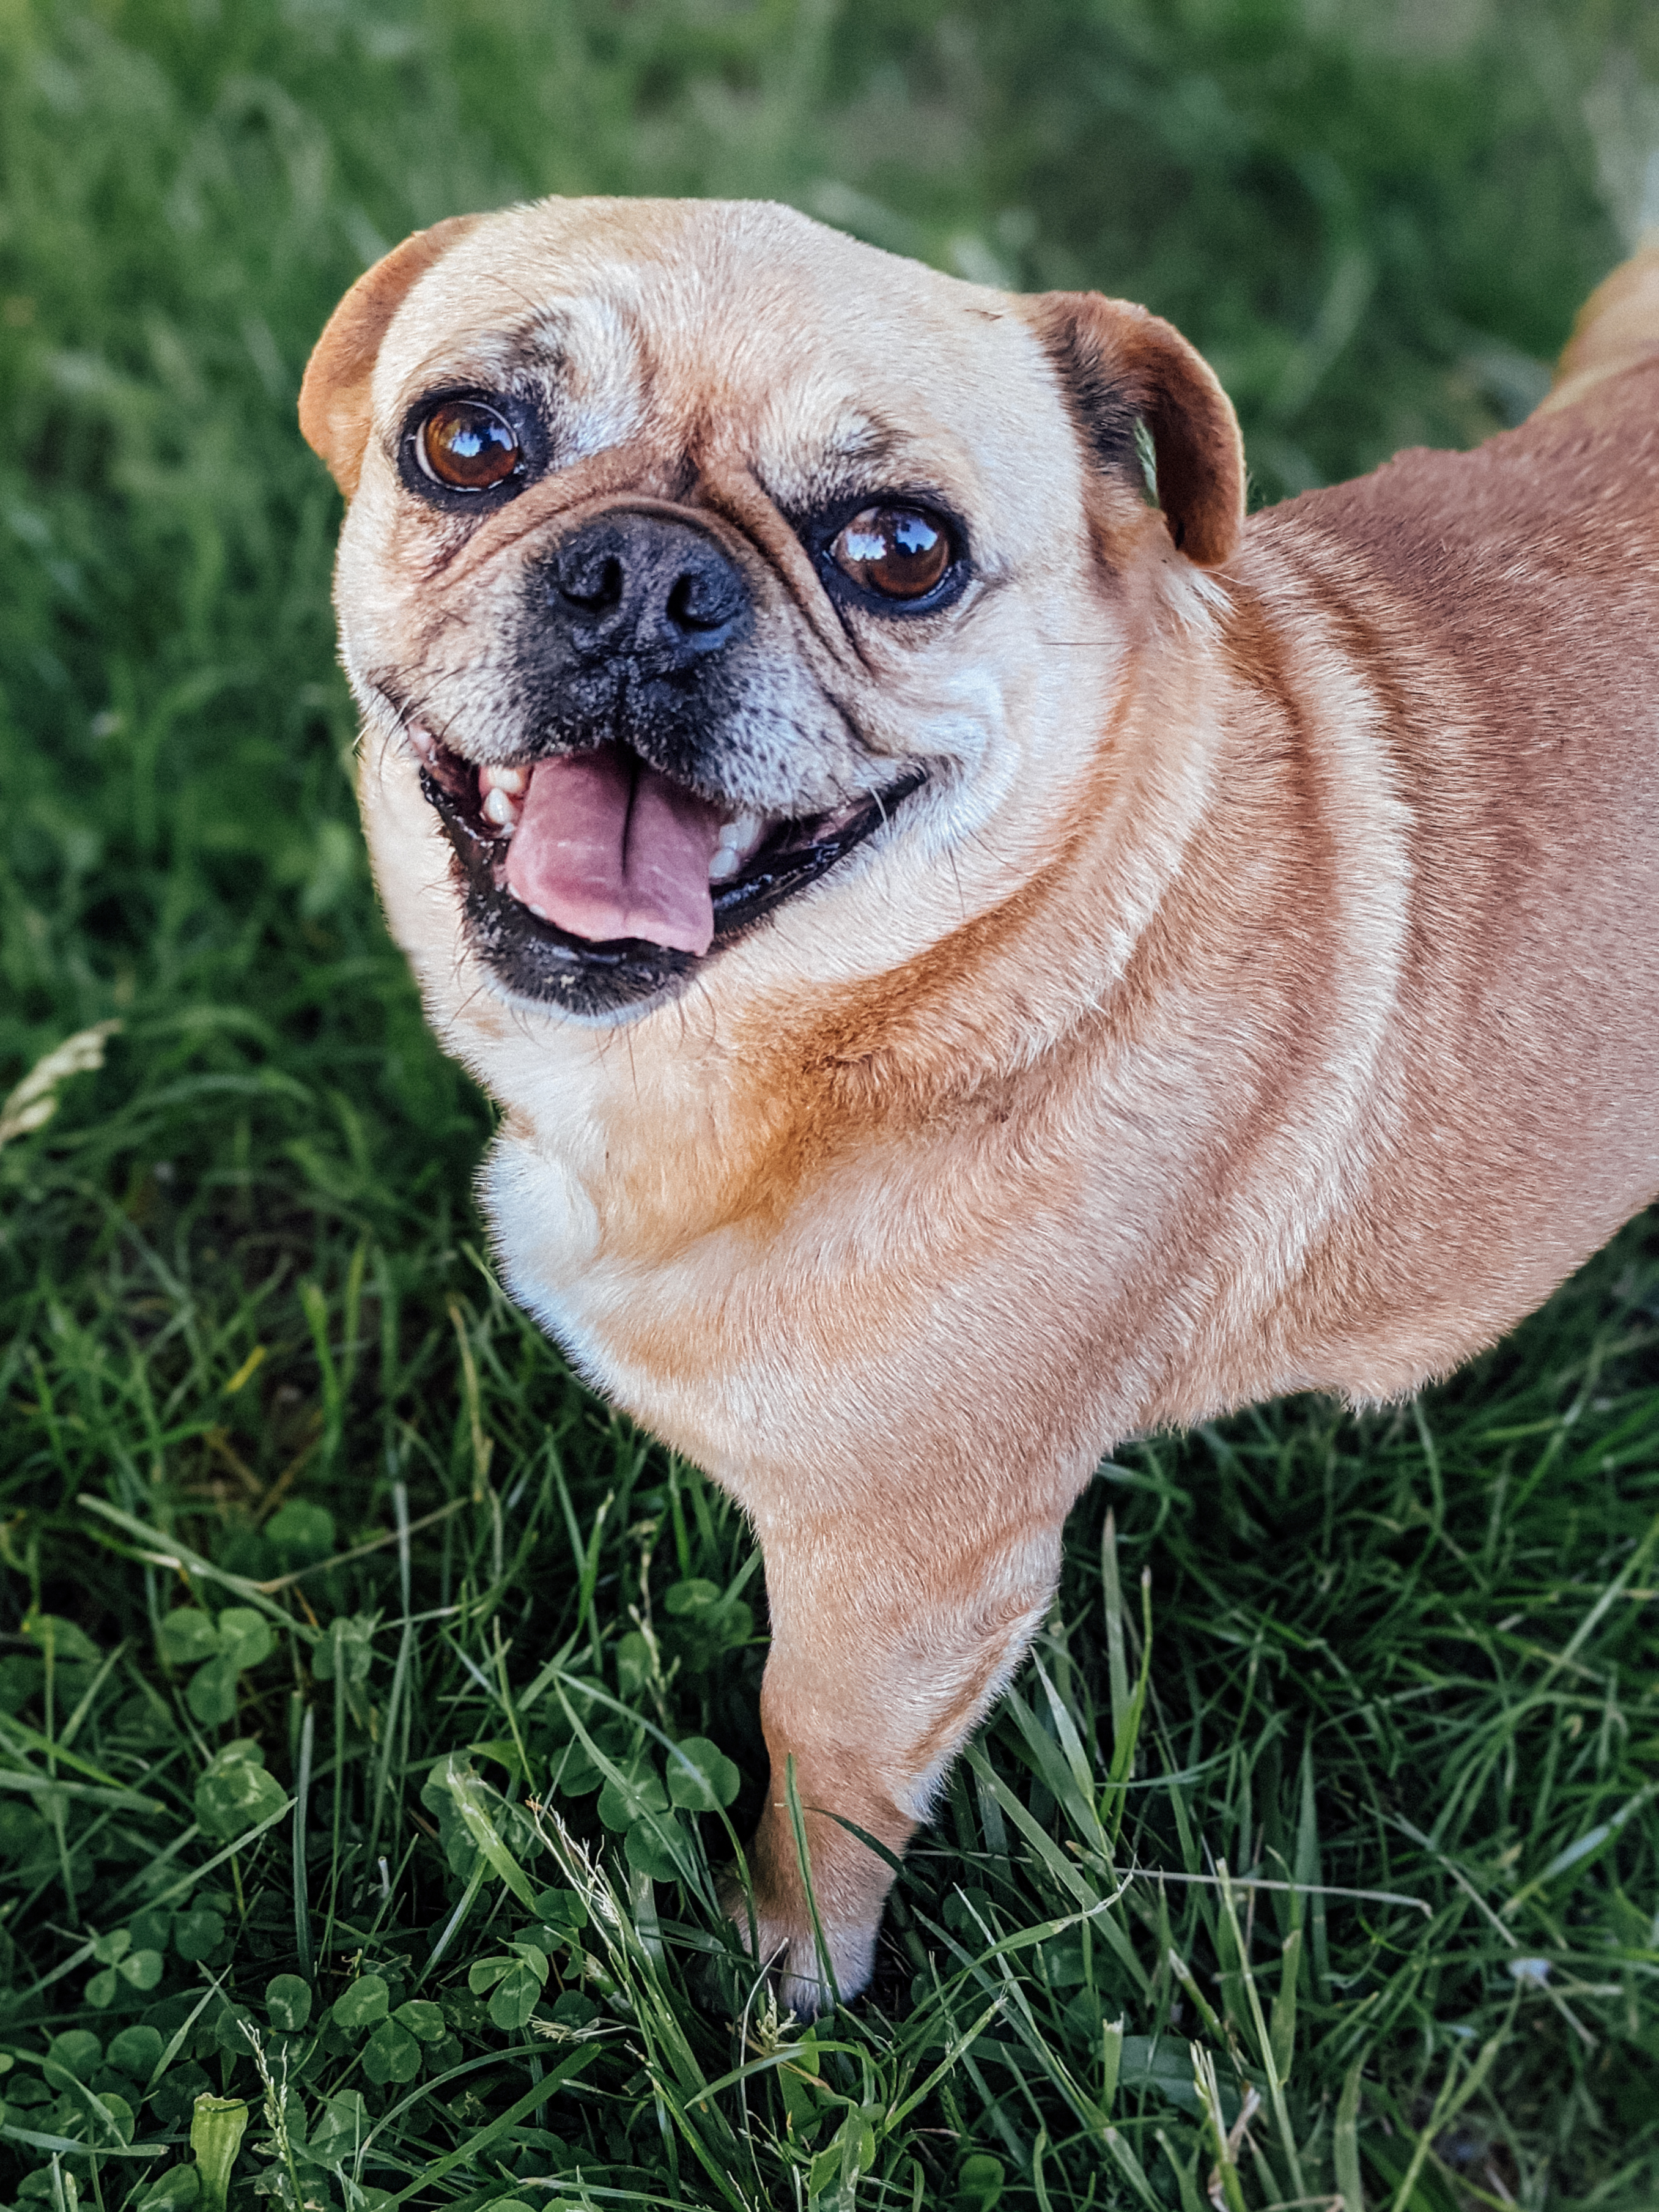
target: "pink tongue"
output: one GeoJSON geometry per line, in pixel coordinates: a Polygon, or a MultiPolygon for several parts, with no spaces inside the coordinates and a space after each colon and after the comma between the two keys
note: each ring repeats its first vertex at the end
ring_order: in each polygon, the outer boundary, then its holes
{"type": "Polygon", "coordinates": [[[622,746],[608,744],[592,753],[539,763],[533,769],[520,820],[507,848],[507,886],[513,896],[569,933],[596,942],[635,938],[702,955],[712,942],[714,924],[708,872],[723,818],[718,811],[676,785],[622,746]]]}

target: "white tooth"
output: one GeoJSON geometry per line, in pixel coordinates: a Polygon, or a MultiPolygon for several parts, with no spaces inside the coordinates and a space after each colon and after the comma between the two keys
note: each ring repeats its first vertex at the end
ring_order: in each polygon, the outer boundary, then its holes
{"type": "Polygon", "coordinates": [[[741,858],[734,848],[722,843],[717,846],[708,865],[708,879],[712,882],[722,881],[736,875],[741,866],[741,858]]]}
{"type": "Polygon", "coordinates": [[[520,810],[511,795],[502,789],[493,787],[485,792],[481,810],[487,819],[499,827],[507,827],[516,824],[520,810]]]}
{"type": "Polygon", "coordinates": [[[745,814],[734,817],[722,824],[716,841],[716,853],[736,855],[739,860],[747,858],[759,843],[764,825],[763,817],[754,814],[745,814]]]}
{"type": "Polygon", "coordinates": [[[550,918],[544,908],[533,902],[527,902],[529,911],[538,919],[547,923],[550,918]]]}
{"type": "Polygon", "coordinates": [[[405,725],[405,734],[414,748],[423,759],[428,757],[435,749],[435,741],[430,733],[418,726],[405,725]]]}
{"type": "Polygon", "coordinates": [[[486,790],[497,790],[521,797],[528,786],[526,771],[518,767],[487,765],[480,769],[480,785],[486,790]]]}

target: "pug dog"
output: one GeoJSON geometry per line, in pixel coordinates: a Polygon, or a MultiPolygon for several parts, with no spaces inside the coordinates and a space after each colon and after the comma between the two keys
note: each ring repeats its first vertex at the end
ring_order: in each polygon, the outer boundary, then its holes
{"type": "Polygon", "coordinates": [[[891,1867],[1051,1603],[1066,1510],[1116,1440],[1286,1391],[1395,1400],[1493,1341],[1659,1189],[1659,249],[1627,265],[1591,303],[1547,407],[1469,454],[1408,453],[1368,477],[1244,519],[1244,467],[1232,408],[1194,349],[1143,308],[1088,294],[1016,296],[943,276],[767,204],[551,199],[416,233],[357,282],[325,328],[306,374],[301,422],[349,500],[337,567],[342,654],[362,715],[361,798],[380,890],[437,1032],[504,1109],[483,1184],[505,1280],[586,1378],[740,1500],[763,1547],[772,1636],[761,1702],[772,1778],[737,1911],[799,2011],[866,1984],[891,1867]]]}

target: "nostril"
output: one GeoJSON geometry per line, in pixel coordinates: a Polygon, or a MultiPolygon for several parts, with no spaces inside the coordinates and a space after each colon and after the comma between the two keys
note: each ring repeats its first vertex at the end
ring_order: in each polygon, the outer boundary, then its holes
{"type": "MultiPolygon", "coordinates": [[[[672,583],[667,597],[666,611],[671,621],[682,629],[700,629],[713,626],[706,605],[708,592],[702,588],[702,580],[694,573],[684,573],[672,583]]],[[[715,614],[712,623],[717,623],[722,618],[715,614]]]]}
{"type": "Polygon", "coordinates": [[[561,564],[554,579],[563,599],[590,611],[601,611],[620,605],[624,586],[624,572],[621,558],[614,552],[601,554],[591,551],[584,557],[580,556],[561,564]]]}
{"type": "Polygon", "coordinates": [[[731,574],[702,568],[685,570],[674,580],[668,593],[665,609],[671,623],[681,630],[690,633],[705,633],[726,628],[741,610],[741,596],[731,574]]]}

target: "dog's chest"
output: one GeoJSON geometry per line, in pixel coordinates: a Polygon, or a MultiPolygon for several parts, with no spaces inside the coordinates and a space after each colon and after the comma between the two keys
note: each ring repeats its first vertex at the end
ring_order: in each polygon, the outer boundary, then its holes
{"type": "Polygon", "coordinates": [[[504,1274],[513,1291],[588,1380],[676,1447],[742,1490],[758,1440],[794,1420],[822,1422],[848,1376],[869,1358],[877,1315],[904,1334],[893,1306],[895,1261],[905,1240],[890,1215],[883,1229],[880,1202],[866,1170],[862,1198],[832,1174],[797,1192],[790,1206],[762,1217],[716,1198],[720,1181],[693,1148],[666,1147],[663,1158],[608,1159],[593,1173],[509,1130],[499,1139],[484,1171],[483,1191],[504,1274]]]}

